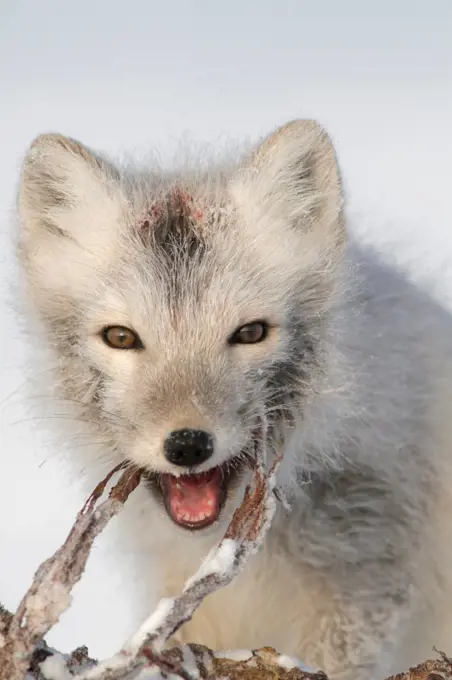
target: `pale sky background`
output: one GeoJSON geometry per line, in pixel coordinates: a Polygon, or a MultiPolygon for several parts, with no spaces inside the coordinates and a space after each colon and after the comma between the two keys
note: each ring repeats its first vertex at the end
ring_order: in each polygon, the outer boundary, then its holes
{"type": "MultiPolygon", "coordinates": [[[[0,0],[0,312],[1,316],[0,417],[0,600],[13,609],[28,585],[36,566],[59,546],[84,498],[78,480],[61,467],[57,444],[30,415],[25,390],[24,345],[8,291],[14,275],[12,210],[18,171],[26,147],[38,132],[54,130],[82,139],[87,144],[112,152],[135,150],[141,154],[156,143],[164,151],[183,133],[204,141],[257,136],[295,116],[315,117],[327,126],[335,142],[346,183],[353,231],[381,245],[389,256],[408,263],[411,274],[429,284],[448,305],[452,300],[452,0],[229,0],[221,3],[215,0],[80,0],[64,3],[59,0],[0,0]]],[[[107,563],[108,537],[100,539],[82,584],[77,587],[75,604],[48,639],[65,649],[87,642],[93,655],[112,653],[131,629],[129,588],[125,568],[109,554],[107,563]],[[111,615],[114,601],[118,616],[111,615]]]]}

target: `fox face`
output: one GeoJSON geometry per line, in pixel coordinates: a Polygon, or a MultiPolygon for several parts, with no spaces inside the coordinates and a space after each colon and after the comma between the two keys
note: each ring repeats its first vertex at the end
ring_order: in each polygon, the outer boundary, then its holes
{"type": "Polygon", "coordinates": [[[24,161],[19,190],[19,250],[31,300],[43,322],[44,339],[56,352],[62,395],[76,403],[92,426],[107,434],[112,449],[122,458],[145,470],[149,488],[175,523],[187,530],[204,529],[217,523],[226,504],[243,485],[257,446],[264,441],[272,454],[286,431],[302,418],[306,401],[315,398],[319,377],[327,367],[325,331],[340,265],[344,233],[339,175],[332,145],[324,131],[312,121],[297,121],[282,127],[234,163],[166,172],[153,168],[149,172],[122,170],[74,140],[54,134],[41,135],[32,144],[24,161]]]}

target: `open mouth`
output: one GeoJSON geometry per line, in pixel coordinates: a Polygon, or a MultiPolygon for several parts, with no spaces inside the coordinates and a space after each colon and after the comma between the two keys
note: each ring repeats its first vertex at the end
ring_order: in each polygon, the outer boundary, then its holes
{"type": "Polygon", "coordinates": [[[148,481],[151,489],[161,495],[165,509],[172,521],[179,526],[189,530],[203,529],[212,525],[218,520],[230,489],[237,480],[241,470],[249,466],[246,460],[236,460],[201,473],[176,476],[167,473],[159,474],[148,473],[148,481]]]}
{"type": "Polygon", "coordinates": [[[178,525],[192,529],[204,528],[211,525],[217,520],[226,499],[228,482],[221,468],[217,467],[206,472],[198,474],[183,475],[178,477],[168,474],[163,474],[160,481],[165,507],[171,519],[178,525]]]}

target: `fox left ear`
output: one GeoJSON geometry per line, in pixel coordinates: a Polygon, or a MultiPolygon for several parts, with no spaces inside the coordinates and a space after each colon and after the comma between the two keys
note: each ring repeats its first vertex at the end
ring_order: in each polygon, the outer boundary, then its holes
{"type": "Polygon", "coordinates": [[[25,235],[57,235],[69,238],[82,245],[88,244],[99,229],[99,224],[93,225],[92,213],[112,212],[112,193],[111,186],[115,178],[110,164],[78,141],[55,133],[39,135],[30,146],[23,163],[18,195],[18,206],[25,235]]]}
{"type": "Polygon", "coordinates": [[[111,163],[79,142],[59,134],[41,134],[31,145],[24,159],[18,190],[18,251],[31,284],[30,289],[39,299],[41,306],[47,309],[58,306],[58,302],[65,294],[75,299],[85,299],[93,285],[91,273],[105,268],[114,257],[116,243],[119,238],[127,209],[127,200],[122,191],[117,172],[111,163]]]}
{"type": "Polygon", "coordinates": [[[238,180],[242,191],[246,189],[246,198],[254,204],[257,209],[277,220],[282,220],[305,232],[320,230],[340,244],[346,236],[343,221],[343,200],[340,173],[334,148],[329,136],[319,124],[312,120],[295,120],[284,125],[267,137],[257,148],[248,160],[238,180]]]}

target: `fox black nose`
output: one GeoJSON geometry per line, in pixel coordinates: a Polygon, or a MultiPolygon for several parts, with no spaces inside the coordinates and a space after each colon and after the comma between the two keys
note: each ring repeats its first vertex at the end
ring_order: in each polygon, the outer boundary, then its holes
{"type": "Polygon", "coordinates": [[[202,430],[186,429],[182,429],[171,432],[164,442],[164,453],[167,460],[174,465],[189,467],[199,465],[209,459],[213,453],[213,437],[207,432],[202,430]]]}

